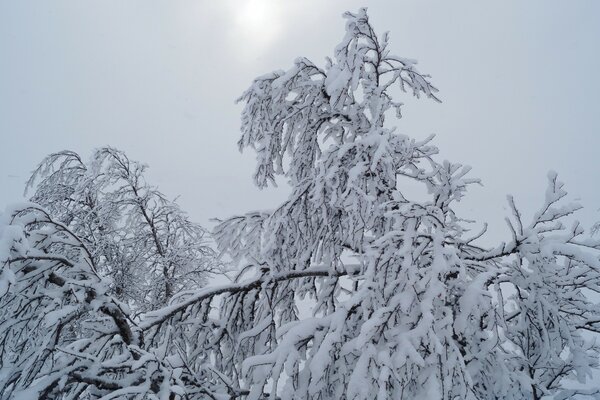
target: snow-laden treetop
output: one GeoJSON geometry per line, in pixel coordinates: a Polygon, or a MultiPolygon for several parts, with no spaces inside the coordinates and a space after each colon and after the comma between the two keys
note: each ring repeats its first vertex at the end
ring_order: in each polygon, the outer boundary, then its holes
{"type": "Polygon", "coordinates": [[[392,55],[388,48],[388,35],[378,38],[370,24],[365,9],[361,9],[358,14],[346,13],[346,33],[341,43],[336,47],[333,59],[329,58],[322,69],[306,58],[298,58],[288,71],[279,70],[259,77],[238,101],[246,103],[242,115],[242,137],[238,143],[241,148],[251,146],[257,151],[258,159],[255,181],[259,187],[264,187],[280,173],[289,177],[292,185],[299,184],[307,176],[312,174],[325,143],[334,143],[347,152],[355,141],[372,140],[371,146],[378,144],[373,136],[388,136],[390,131],[382,129],[386,112],[393,108],[399,118],[402,103],[393,100],[389,92],[394,85],[405,91],[409,90],[417,97],[422,95],[437,100],[435,96],[437,89],[431,85],[427,75],[420,74],[415,67],[416,61],[392,55]],[[284,170],[284,159],[286,152],[289,157],[287,170],[284,170]]]}

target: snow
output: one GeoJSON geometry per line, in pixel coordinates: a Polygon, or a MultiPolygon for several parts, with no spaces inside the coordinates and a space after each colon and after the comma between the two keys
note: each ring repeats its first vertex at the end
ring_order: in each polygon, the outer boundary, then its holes
{"type": "Polygon", "coordinates": [[[482,234],[467,238],[469,224],[454,208],[478,180],[470,177],[470,167],[438,159],[430,138],[417,142],[387,126],[397,104],[394,87],[437,100],[429,76],[418,73],[414,61],[391,55],[387,35],[376,36],[364,8],[356,14],[347,13],[345,37],[322,69],[306,59],[298,58],[290,69],[259,76],[239,100],[243,104],[241,148],[252,148],[257,154],[256,184],[261,188],[284,176],[292,187],[289,198],[275,210],[249,213],[220,222],[213,233],[220,255],[241,267],[231,282],[203,287],[205,274],[219,261],[204,241],[205,231],[187,219],[186,213],[143,179],[145,167],[113,148],[98,149],[87,163],[75,152],[52,153],[33,174],[30,186],[42,207],[28,203],[10,208],[0,216],[0,400],[48,396],[74,400],[84,392],[102,399],[131,398],[166,399],[179,395],[192,399],[244,397],[248,399],[474,399],[571,398],[577,395],[599,396],[596,389],[573,389],[574,379],[585,384],[597,371],[599,350],[594,341],[600,329],[600,306],[587,294],[600,292],[600,242],[566,221],[578,213],[554,171],[548,174],[548,188],[539,210],[529,221],[508,197],[510,238],[491,249],[478,244],[482,234]],[[410,200],[398,177],[428,188],[420,199],[410,200]]]}

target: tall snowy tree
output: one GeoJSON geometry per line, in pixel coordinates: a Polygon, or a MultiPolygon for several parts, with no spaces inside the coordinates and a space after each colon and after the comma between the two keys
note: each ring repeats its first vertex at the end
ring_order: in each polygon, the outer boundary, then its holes
{"type": "Polygon", "coordinates": [[[513,201],[512,239],[493,250],[482,249],[468,233],[471,226],[455,214],[452,206],[464,196],[468,186],[479,181],[467,177],[469,168],[445,161],[438,162],[429,139],[418,141],[397,133],[390,120],[392,110],[399,118],[402,103],[394,99],[395,89],[436,100],[436,92],[427,75],[418,72],[414,61],[391,54],[387,33],[378,38],[364,9],[355,14],[346,13],[346,35],[322,68],[304,58],[297,59],[292,68],[260,76],[240,99],[244,104],[240,148],[253,147],[257,154],[256,184],[262,188],[284,175],[293,189],[290,198],[274,212],[251,214],[226,221],[216,230],[222,249],[260,275],[271,277],[260,291],[224,300],[222,315],[240,315],[240,319],[229,325],[235,362],[241,364],[240,378],[250,384],[250,399],[258,399],[264,390],[284,398],[394,399],[539,398],[559,392],[566,377],[584,381],[597,365],[598,349],[581,331],[598,331],[598,307],[585,296],[598,290],[599,244],[583,237],[579,224],[567,230],[562,221],[579,207],[563,203],[563,186],[551,173],[545,203],[529,225],[524,222],[513,201]],[[426,187],[429,199],[411,199],[402,186],[407,178],[426,187]],[[280,274],[298,273],[303,279],[279,281],[280,274]],[[310,318],[300,314],[299,304],[311,309],[310,318]]]}
{"type": "MultiPolygon", "coordinates": [[[[575,389],[571,381],[585,382],[598,363],[598,349],[592,337],[600,332],[600,307],[590,299],[600,291],[600,243],[587,237],[578,223],[567,224],[580,206],[567,202],[563,185],[552,172],[541,209],[528,220],[509,196],[511,238],[491,249],[478,244],[486,229],[472,235],[473,225],[453,211],[475,179],[467,178],[469,168],[438,159],[431,139],[415,140],[397,133],[392,125],[402,106],[392,95],[404,91],[436,100],[436,90],[411,60],[391,55],[387,35],[377,36],[364,9],[355,14],[346,13],[346,35],[322,68],[305,59],[297,59],[292,68],[258,77],[240,99],[243,103],[241,148],[253,147],[257,153],[256,185],[264,187],[283,176],[292,188],[289,198],[275,210],[249,213],[220,222],[214,233],[221,250],[242,267],[232,283],[177,293],[167,306],[133,316],[111,288],[112,283],[98,272],[99,263],[111,263],[93,251],[84,226],[77,234],[71,227],[89,224],[113,205],[84,212],[71,220],[53,219],[51,210],[58,202],[46,202],[49,211],[33,204],[6,210],[0,222],[0,399],[61,398],[233,399],[481,399],[566,399],[581,395],[599,396],[598,389],[575,389]],[[426,188],[427,198],[411,197],[404,186],[407,179],[426,188]]],[[[96,239],[121,227],[104,217],[96,239]]],[[[73,198],[83,201],[90,186],[73,198]]]]}

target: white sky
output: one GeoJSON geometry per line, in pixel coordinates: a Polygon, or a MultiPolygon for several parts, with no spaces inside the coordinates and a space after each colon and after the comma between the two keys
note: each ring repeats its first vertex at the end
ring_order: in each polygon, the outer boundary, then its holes
{"type": "Polygon", "coordinates": [[[573,199],[579,197],[587,209],[580,217],[588,223],[600,219],[599,159],[600,139],[600,2],[592,0],[556,1],[358,1],[275,0],[55,1],[0,0],[0,207],[19,199],[29,172],[47,153],[69,148],[88,156],[95,147],[111,145],[150,165],[149,180],[171,197],[180,196],[180,204],[198,221],[272,207],[286,195],[286,189],[260,191],[252,185],[253,153],[239,154],[236,147],[241,106],[233,103],[254,77],[275,69],[288,68],[296,56],[305,56],[320,64],[342,37],[344,26],[341,13],[367,5],[372,23],[378,32],[391,31],[391,47],[397,55],[419,59],[420,71],[430,73],[444,103],[404,100],[407,104],[398,130],[419,139],[435,133],[441,157],[473,166],[472,175],[483,179],[484,188],[473,188],[462,206],[464,216],[490,221],[497,233],[504,233],[505,195],[511,193],[529,216],[543,200],[547,170],[558,171],[573,199]]]}

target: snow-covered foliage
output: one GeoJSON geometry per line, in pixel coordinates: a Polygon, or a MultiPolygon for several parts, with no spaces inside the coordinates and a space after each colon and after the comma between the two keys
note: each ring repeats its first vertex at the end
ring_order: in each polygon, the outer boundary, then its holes
{"type": "MultiPolygon", "coordinates": [[[[575,389],[571,381],[585,382],[598,363],[599,350],[592,339],[600,330],[600,307],[590,299],[600,291],[600,243],[587,236],[578,224],[567,224],[580,206],[567,202],[563,185],[552,172],[543,204],[533,218],[525,218],[509,196],[511,238],[492,249],[478,244],[485,231],[472,235],[473,224],[459,217],[453,209],[477,180],[468,177],[469,168],[437,159],[431,139],[417,140],[397,133],[392,125],[402,106],[392,94],[406,92],[437,100],[428,76],[418,72],[413,61],[391,55],[387,35],[377,37],[363,9],[356,14],[346,13],[346,35],[323,68],[299,58],[291,69],[258,77],[240,99],[243,103],[241,148],[253,147],[259,155],[255,181],[260,188],[275,182],[278,175],[289,181],[292,189],[288,200],[272,211],[254,212],[222,221],[213,232],[221,251],[242,267],[232,284],[180,291],[164,306],[132,317],[113,284],[97,271],[116,268],[104,249],[128,240],[128,229],[153,240],[151,232],[112,216],[146,206],[153,212],[159,200],[147,201],[148,186],[131,197],[140,182],[120,175],[87,172],[112,170],[101,155],[89,167],[69,153],[41,165],[42,185],[37,187],[46,209],[26,204],[3,214],[0,229],[0,398],[37,398],[284,399],[482,399],[569,399],[579,394],[599,397],[597,388],[575,389]],[[407,179],[426,188],[427,198],[412,198],[403,186],[407,179]],[[94,206],[67,217],[70,201],[85,201],[89,195],[94,206]],[[57,161],[68,174],[53,174],[57,161]],[[117,201],[97,201],[110,193],[117,201]]],[[[185,262],[171,257],[174,268],[185,268],[185,262]]],[[[130,176],[141,167],[128,164],[130,176]]]]}
{"type": "Polygon", "coordinates": [[[584,381],[597,364],[598,350],[581,331],[597,331],[599,311],[586,295],[599,290],[599,244],[585,238],[579,224],[568,230],[562,221],[579,207],[564,202],[562,185],[552,173],[544,205],[528,224],[511,201],[513,239],[493,250],[481,249],[469,235],[471,225],[454,214],[453,206],[477,180],[467,178],[468,168],[455,163],[437,161],[430,140],[418,141],[397,133],[386,118],[399,116],[401,103],[393,99],[394,90],[437,100],[428,76],[418,72],[414,61],[391,55],[387,35],[377,37],[364,9],[357,14],[346,13],[346,34],[323,68],[306,59],[297,59],[292,68],[260,76],[240,99],[243,103],[241,148],[255,148],[258,160],[255,181],[260,188],[274,182],[277,175],[286,177],[293,189],[289,200],[269,214],[254,213],[223,222],[215,232],[223,249],[236,259],[249,263],[243,273],[275,277],[283,273],[328,269],[328,275],[266,284],[260,292],[224,299],[223,316],[240,315],[232,342],[233,365],[241,364],[240,376],[250,387],[249,399],[258,399],[263,391],[288,399],[397,399],[538,398],[559,392],[566,377],[584,381]],[[399,177],[425,185],[429,199],[409,199],[399,177]],[[312,312],[309,318],[300,314],[299,301],[312,312]]]}
{"type": "Polygon", "coordinates": [[[99,275],[92,255],[86,244],[65,225],[52,219],[48,213],[35,204],[8,209],[1,217],[0,232],[0,365],[0,399],[33,399],[128,398],[138,394],[152,393],[154,398],[168,399],[170,394],[182,391],[164,355],[157,348],[150,352],[143,349],[143,334],[130,317],[127,306],[108,294],[109,283],[99,275]]]}
{"type": "Polygon", "coordinates": [[[157,189],[149,185],[144,179],[145,165],[131,160],[122,152],[112,148],[100,148],[95,151],[89,162],[83,162],[79,154],[69,151],[64,151],[47,156],[33,173],[27,187],[34,190],[31,201],[41,205],[56,219],[64,224],[83,240],[100,272],[112,277],[111,291],[120,299],[140,309],[152,309],[166,304],[171,297],[180,290],[204,285],[207,273],[216,270],[218,266],[212,250],[206,243],[206,232],[200,225],[193,223],[174,201],[170,201],[157,189]]]}

